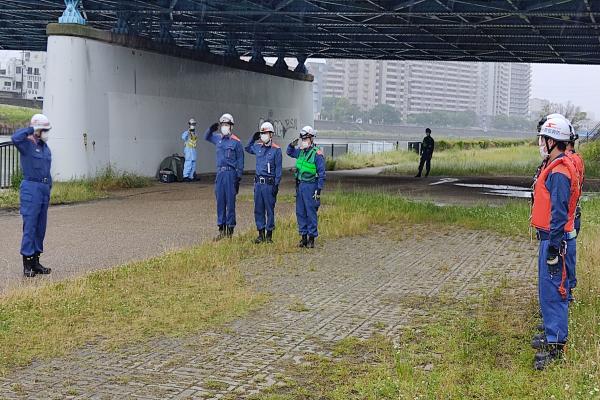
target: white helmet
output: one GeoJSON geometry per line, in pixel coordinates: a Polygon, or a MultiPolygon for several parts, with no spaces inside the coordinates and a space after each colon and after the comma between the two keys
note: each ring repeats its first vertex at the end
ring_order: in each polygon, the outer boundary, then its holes
{"type": "Polygon", "coordinates": [[[188,122],[188,123],[190,126],[193,125],[195,126],[197,123],[197,122],[194,118],[190,118],[188,122]]]}
{"type": "Polygon", "coordinates": [[[222,115],[219,120],[220,123],[229,123],[233,125],[234,124],[234,120],[232,115],[228,113],[226,113],[222,115]]]}
{"type": "Polygon", "coordinates": [[[538,135],[551,138],[559,142],[567,142],[572,140],[573,129],[570,123],[564,118],[551,118],[546,121],[542,126],[538,135]]]}
{"type": "Polygon", "coordinates": [[[274,128],[272,124],[269,122],[264,122],[261,124],[260,131],[261,132],[269,132],[273,133],[274,132],[274,128]]]}
{"type": "Polygon", "coordinates": [[[31,123],[30,123],[34,130],[50,130],[52,127],[48,119],[45,115],[41,114],[34,114],[31,119],[31,123]]]}
{"type": "Polygon", "coordinates": [[[312,127],[310,126],[304,126],[301,131],[300,133],[300,137],[302,138],[311,137],[316,137],[316,133],[312,127]]]}

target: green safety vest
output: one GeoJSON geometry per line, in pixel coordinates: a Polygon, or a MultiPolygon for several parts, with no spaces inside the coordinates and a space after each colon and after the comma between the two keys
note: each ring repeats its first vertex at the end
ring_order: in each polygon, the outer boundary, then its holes
{"type": "Polygon", "coordinates": [[[301,150],[296,162],[296,179],[302,181],[314,181],[317,177],[317,168],[315,160],[317,151],[321,149],[315,146],[308,150],[301,150]]]}

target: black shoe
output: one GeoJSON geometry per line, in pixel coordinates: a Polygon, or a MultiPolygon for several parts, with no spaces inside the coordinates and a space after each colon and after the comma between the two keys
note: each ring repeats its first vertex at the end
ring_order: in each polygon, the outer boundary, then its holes
{"type": "Polygon", "coordinates": [[[265,239],[267,243],[273,243],[272,237],[273,233],[273,231],[266,231],[266,237],[265,239]]]}
{"type": "Polygon", "coordinates": [[[217,236],[212,240],[217,241],[218,241],[224,238],[226,233],[225,230],[225,226],[223,225],[219,225],[219,232],[217,236]]]}
{"type": "Polygon", "coordinates": [[[40,255],[41,254],[37,253],[33,256],[33,262],[32,267],[33,271],[37,274],[50,274],[51,272],[51,268],[47,268],[40,264],[39,259],[40,255]]]}
{"type": "Polygon", "coordinates": [[[36,273],[33,268],[35,262],[34,257],[35,256],[23,256],[23,272],[24,276],[29,278],[34,277],[35,277],[36,273]]]}
{"type": "Polygon", "coordinates": [[[420,178],[421,176],[421,174],[417,174],[416,176],[415,174],[415,178],[420,178]]]}
{"type": "Polygon", "coordinates": [[[547,346],[548,344],[546,338],[545,333],[540,333],[536,335],[532,338],[531,344],[532,348],[540,350],[544,350],[547,346]]]}
{"type": "Polygon", "coordinates": [[[315,246],[315,237],[310,236],[308,239],[308,241],[306,247],[309,248],[314,248],[315,246]]]}
{"type": "Polygon", "coordinates": [[[299,245],[300,248],[304,248],[307,247],[308,240],[308,236],[306,235],[302,235],[300,240],[299,245]]]}
{"type": "Polygon", "coordinates": [[[259,244],[264,242],[265,240],[265,230],[263,229],[258,229],[258,235],[256,239],[254,241],[255,244],[259,244]]]}
{"type": "Polygon", "coordinates": [[[183,177],[183,182],[192,182],[192,180],[190,178],[186,177],[184,179],[183,177]]]}
{"type": "Polygon", "coordinates": [[[226,232],[225,236],[228,238],[231,238],[233,235],[234,231],[234,227],[232,226],[230,227],[226,227],[226,232]]]}
{"type": "Polygon", "coordinates": [[[553,343],[547,345],[547,350],[542,352],[538,352],[535,356],[534,361],[534,369],[539,370],[543,370],[554,361],[562,359],[564,354],[564,344],[553,343]]]}

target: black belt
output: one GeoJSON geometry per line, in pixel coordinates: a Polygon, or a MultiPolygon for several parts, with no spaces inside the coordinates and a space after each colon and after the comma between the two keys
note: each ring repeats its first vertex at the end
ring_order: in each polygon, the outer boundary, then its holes
{"type": "MultiPolygon", "coordinates": [[[[544,231],[538,230],[536,232],[536,236],[537,240],[549,240],[550,238],[550,233],[544,231]]],[[[562,237],[562,240],[569,240],[573,239],[577,237],[577,231],[574,230],[570,232],[565,232],[562,237]]]]}
{"type": "Polygon", "coordinates": [[[274,185],[275,183],[275,179],[274,177],[264,176],[255,176],[254,182],[256,183],[263,184],[274,185]]]}
{"type": "Polygon", "coordinates": [[[46,177],[44,178],[25,177],[24,176],[24,180],[33,182],[49,184],[51,183],[51,179],[46,177]]]}

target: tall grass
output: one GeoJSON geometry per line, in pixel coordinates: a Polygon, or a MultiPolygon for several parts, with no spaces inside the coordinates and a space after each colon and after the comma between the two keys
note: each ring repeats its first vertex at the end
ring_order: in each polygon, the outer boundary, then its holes
{"type": "MultiPolygon", "coordinates": [[[[109,191],[114,190],[145,187],[151,185],[153,181],[151,178],[143,177],[131,173],[119,171],[110,167],[103,170],[97,177],[85,180],[85,179],[54,183],[51,193],[51,204],[68,204],[94,200],[109,197],[109,191]]],[[[17,177],[13,183],[12,190],[0,192],[0,208],[15,208],[19,206],[19,199],[18,186],[21,180],[17,177]]]]}
{"type": "MultiPolygon", "coordinates": [[[[538,146],[522,145],[517,147],[459,150],[454,149],[438,153],[434,153],[431,164],[431,175],[457,176],[474,175],[509,175],[530,176],[537,168],[541,161],[538,146]]],[[[389,173],[410,174],[415,172],[417,165],[413,162],[402,162],[385,171],[389,173]]]]}
{"type": "Polygon", "coordinates": [[[42,112],[38,109],[33,109],[24,107],[20,107],[0,104],[0,124],[16,125],[20,124],[24,126],[28,126],[29,121],[34,114],[42,112]]]}

